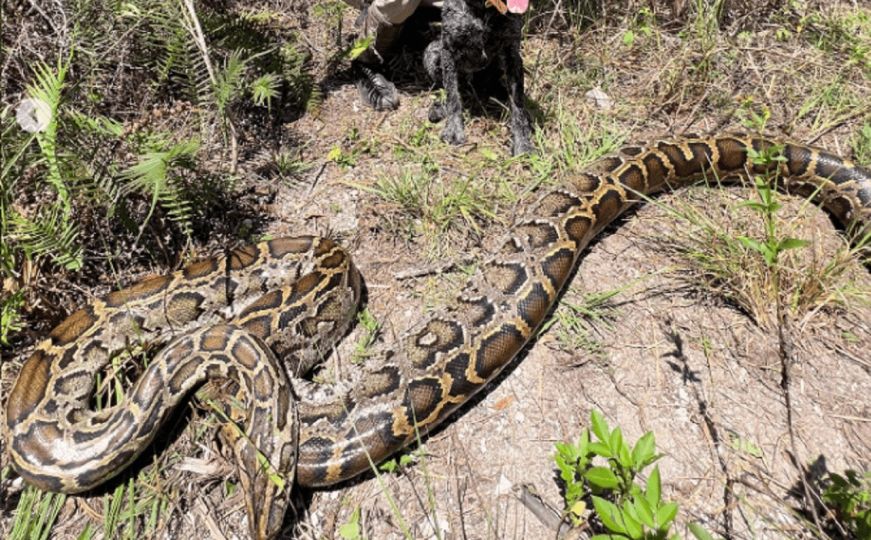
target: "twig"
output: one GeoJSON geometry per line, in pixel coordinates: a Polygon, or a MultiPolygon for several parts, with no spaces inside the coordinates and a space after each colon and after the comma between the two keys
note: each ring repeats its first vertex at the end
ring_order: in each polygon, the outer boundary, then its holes
{"type": "Polygon", "coordinates": [[[449,262],[436,266],[431,266],[426,268],[410,270],[395,273],[394,278],[398,280],[402,280],[443,273],[451,270],[462,264],[469,264],[476,260],[472,257],[466,257],[459,260],[449,262]]]}
{"type": "Polygon", "coordinates": [[[556,509],[542,499],[541,497],[530,484],[523,484],[514,487],[517,499],[524,506],[548,529],[556,532],[556,538],[562,538],[571,528],[556,509]]]}

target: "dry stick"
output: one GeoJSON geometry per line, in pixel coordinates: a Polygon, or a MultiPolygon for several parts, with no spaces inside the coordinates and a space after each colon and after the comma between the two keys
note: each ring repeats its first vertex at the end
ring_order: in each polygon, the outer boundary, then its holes
{"type": "MultiPolygon", "coordinates": [[[[194,7],[192,0],[182,0],[188,12],[188,17],[183,21],[188,31],[194,39],[195,42],[202,55],[209,77],[213,87],[217,87],[217,78],[211,62],[205,38],[194,7]]],[[[225,118],[229,132],[230,137],[231,155],[230,173],[235,173],[238,159],[238,146],[236,134],[236,129],[228,109],[225,118]]]]}

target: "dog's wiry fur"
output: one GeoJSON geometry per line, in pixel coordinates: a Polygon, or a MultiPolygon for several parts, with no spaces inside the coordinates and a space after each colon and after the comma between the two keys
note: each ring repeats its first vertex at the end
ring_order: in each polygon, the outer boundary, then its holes
{"type": "Polygon", "coordinates": [[[443,5],[441,37],[429,45],[425,52],[424,61],[427,72],[434,81],[443,85],[446,93],[446,101],[434,104],[430,112],[430,120],[436,122],[444,119],[446,123],[442,133],[442,139],[451,144],[462,144],[466,141],[462,113],[462,102],[459,91],[459,77],[484,69],[492,62],[497,62],[508,92],[511,118],[512,153],[516,155],[535,151],[531,141],[531,122],[525,104],[523,63],[520,52],[522,22],[520,16],[511,14],[500,14],[496,9],[485,7],[483,0],[445,0],[443,5]]]}

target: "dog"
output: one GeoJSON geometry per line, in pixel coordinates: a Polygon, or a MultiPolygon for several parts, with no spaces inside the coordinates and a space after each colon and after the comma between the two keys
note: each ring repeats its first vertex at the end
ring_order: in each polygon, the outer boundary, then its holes
{"type": "Polygon", "coordinates": [[[428,45],[424,53],[424,66],[430,78],[445,89],[445,100],[434,103],[429,112],[429,119],[433,122],[446,121],[441,136],[446,143],[457,145],[465,143],[466,139],[462,112],[463,106],[459,90],[460,74],[467,76],[487,68],[492,62],[496,62],[508,92],[513,155],[532,153],[535,149],[530,139],[532,130],[530,117],[525,105],[523,61],[520,52],[522,32],[522,14],[528,9],[528,0],[508,0],[507,5],[500,0],[444,0],[442,10],[442,29],[440,37],[428,45]]]}

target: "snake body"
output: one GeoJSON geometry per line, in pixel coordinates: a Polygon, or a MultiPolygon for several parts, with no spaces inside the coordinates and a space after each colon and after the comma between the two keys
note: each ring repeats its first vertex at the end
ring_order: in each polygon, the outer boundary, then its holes
{"type": "Polygon", "coordinates": [[[366,369],[355,386],[316,396],[306,384],[292,385],[277,357],[289,359],[290,372],[304,372],[347,330],[360,297],[361,279],[348,254],[329,239],[310,237],[276,239],[193,264],[167,276],[151,278],[92,302],[58,325],[25,363],[6,404],[9,449],[14,467],[27,482],[51,491],[78,492],[93,488],[124,469],[150,443],[166,416],[196,387],[211,378],[235,380],[235,398],[245,406],[230,411],[231,419],[245,421],[244,433],[227,434],[239,462],[252,537],[273,538],[280,530],[291,482],[275,481],[276,475],[310,487],[335,484],[367,470],[443,420],[498,374],[533,336],[556,301],[584,249],[599,232],[643,196],[707,178],[724,180],[739,175],[776,172],[782,189],[812,197],[843,226],[871,232],[871,172],[827,152],[792,142],[732,134],[657,141],[645,146],[627,146],[539,198],[515,224],[492,258],[480,266],[453,302],[436,311],[366,369]],[[160,350],[120,404],[95,412],[89,405],[96,372],[133,341],[160,350]],[[776,146],[782,159],[762,163],[752,157],[776,146]]]}

